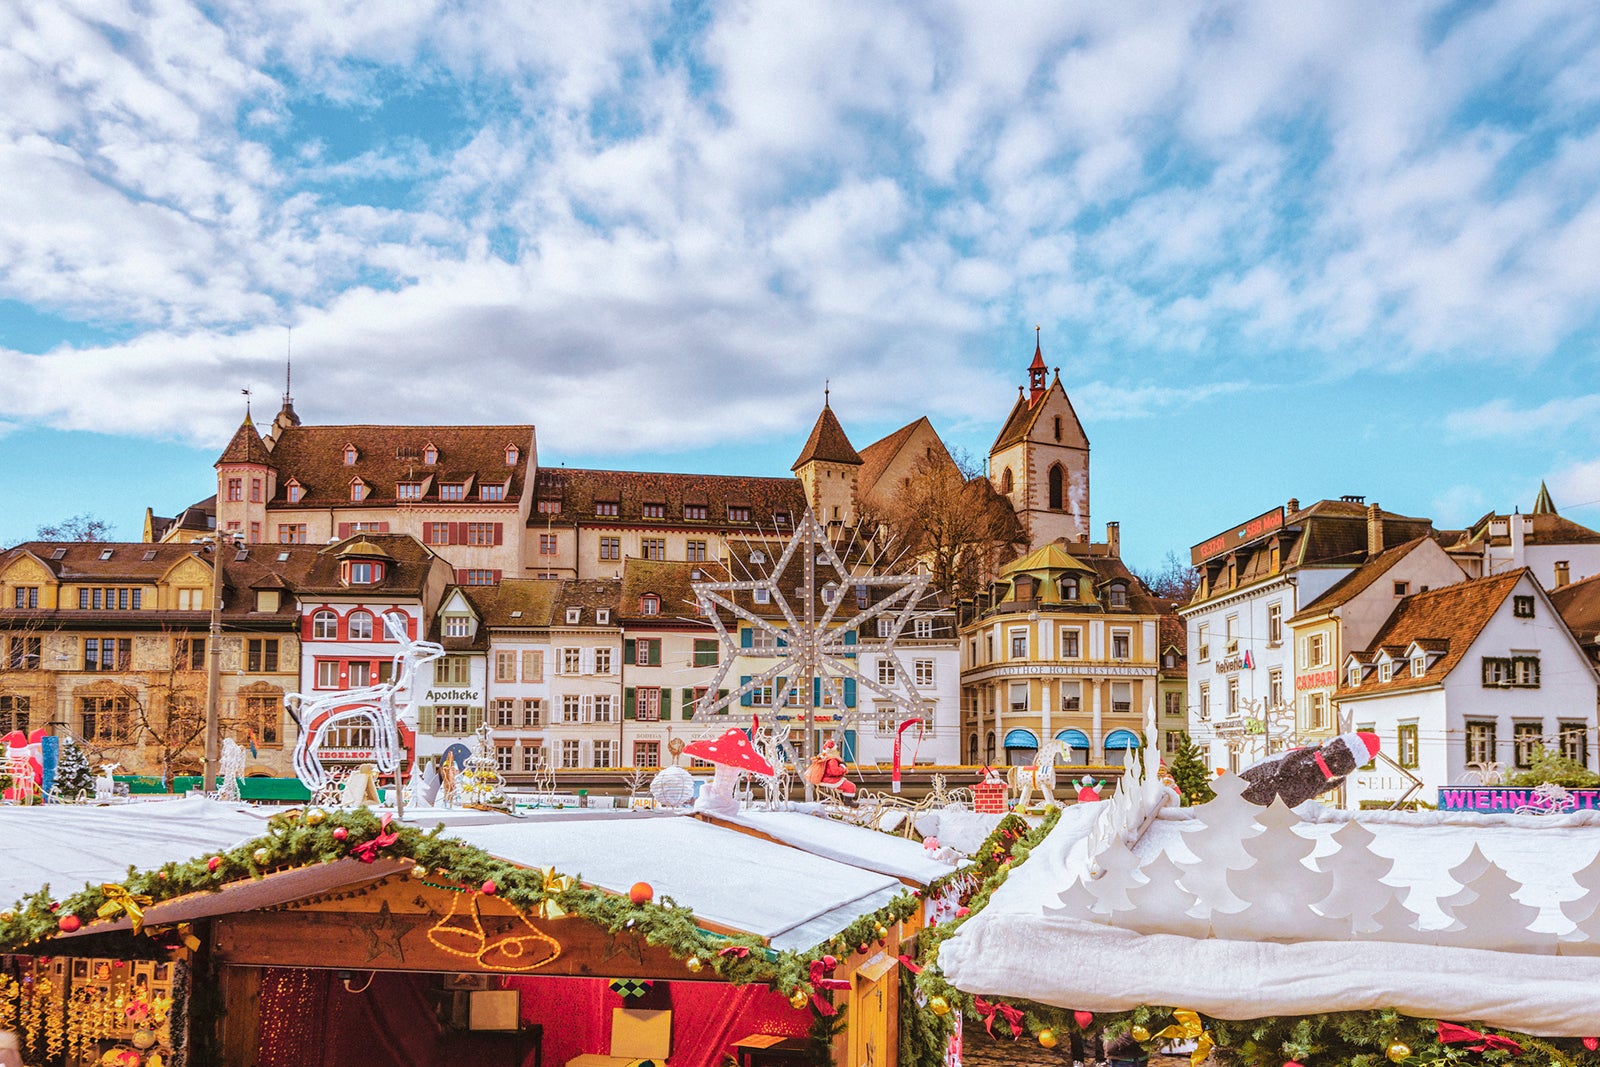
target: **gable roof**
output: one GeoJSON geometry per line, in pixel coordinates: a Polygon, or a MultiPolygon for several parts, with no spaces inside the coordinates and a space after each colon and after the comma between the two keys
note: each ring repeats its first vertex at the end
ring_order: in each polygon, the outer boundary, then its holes
{"type": "Polygon", "coordinates": [[[1559,545],[1600,543],[1600,532],[1589,528],[1557,514],[1553,511],[1508,516],[1490,512],[1472,524],[1452,548],[1458,548],[1481,543],[1499,547],[1509,546],[1511,542],[1509,522],[1519,517],[1528,523],[1523,542],[1529,545],[1559,545]]]}
{"type": "Polygon", "coordinates": [[[919,428],[925,425],[935,441],[944,460],[954,466],[954,462],[937,433],[925,415],[860,450],[862,466],[857,475],[857,492],[862,499],[869,497],[889,466],[906,446],[919,428]]]}
{"type": "Polygon", "coordinates": [[[1070,399],[1057,374],[1046,389],[1031,401],[1027,393],[1019,388],[1019,395],[1000,432],[990,450],[990,454],[1025,440],[1029,438],[1051,395],[1059,391],[1060,399],[1066,406],[1066,413],[1077,427],[1087,447],[1088,439],[1070,399]]]}
{"type": "Polygon", "coordinates": [[[694,573],[699,572],[702,576],[699,580],[720,582],[730,580],[726,569],[721,563],[658,561],[630,558],[625,561],[617,617],[631,624],[651,623],[676,627],[710,627],[709,623],[698,614],[696,597],[693,591],[694,573]],[[659,614],[646,616],[640,610],[642,596],[651,592],[660,598],[659,614]]]}
{"type": "Polygon", "coordinates": [[[616,503],[618,515],[605,517],[616,525],[659,525],[692,528],[700,525],[711,531],[731,529],[772,529],[775,514],[786,514],[791,528],[806,511],[802,482],[792,476],[782,478],[559,468],[546,468],[538,471],[535,493],[538,501],[559,501],[559,514],[541,513],[535,505],[526,521],[529,528],[593,520],[597,503],[616,503]],[[750,523],[729,523],[729,507],[750,508],[750,523]],[[688,519],[684,508],[689,505],[706,507],[706,519],[688,519]],[[647,518],[643,514],[645,504],[664,504],[664,516],[647,518]]]}
{"type": "Polygon", "coordinates": [[[1291,623],[1330,611],[1349,602],[1372,585],[1410,553],[1431,539],[1424,535],[1385,550],[1342,578],[1293,617],[1291,623]]]}
{"type": "Polygon", "coordinates": [[[862,458],[851,445],[844,431],[829,405],[825,403],[799,456],[790,469],[796,470],[810,462],[817,461],[857,465],[863,464],[862,458]]]}
{"type": "Polygon", "coordinates": [[[504,628],[508,629],[548,627],[552,622],[562,586],[559,580],[510,578],[495,585],[462,587],[462,591],[473,602],[486,629],[504,628]]]}
{"type": "Polygon", "coordinates": [[[397,502],[396,484],[432,479],[422,500],[436,499],[444,483],[506,484],[505,501],[516,501],[522,496],[533,459],[535,427],[529,425],[453,426],[397,426],[379,425],[287,426],[281,428],[269,454],[281,477],[269,506],[305,507],[349,502],[349,484],[357,477],[370,489],[360,502],[364,507],[397,502]],[[305,491],[301,502],[287,503],[287,486],[292,479],[305,491]],[[431,443],[438,451],[437,464],[424,464],[423,446],[431,443]],[[508,466],[505,451],[509,444],[518,448],[517,463],[508,466]],[[355,446],[357,457],[355,464],[344,463],[346,446],[355,446]]]}
{"type": "Polygon", "coordinates": [[[301,587],[303,593],[348,595],[372,593],[376,596],[420,596],[426,587],[428,575],[438,558],[433,552],[409,534],[387,534],[364,532],[317,549],[314,562],[301,587]],[[370,554],[370,549],[379,549],[388,559],[382,580],[368,585],[348,586],[340,579],[342,558],[357,554],[370,554]]]}
{"type": "Polygon", "coordinates": [[[1437,685],[1459,662],[1513,590],[1530,571],[1525,567],[1496,576],[1466,581],[1403,598],[1361,657],[1368,661],[1380,651],[1388,648],[1397,659],[1414,640],[1428,649],[1439,648],[1437,642],[1447,642],[1443,656],[1420,678],[1413,678],[1408,671],[1400,671],[1388,682],[1366,681],[1358,687],[1349,687],[1343,677],[1337,694],[1341,700],[1437,685]]]}

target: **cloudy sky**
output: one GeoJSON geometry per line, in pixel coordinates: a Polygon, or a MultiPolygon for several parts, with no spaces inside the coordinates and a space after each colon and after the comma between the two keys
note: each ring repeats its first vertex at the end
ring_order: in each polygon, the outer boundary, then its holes
{"type": "Polygon", "coordinates": [[[1353,493],[1448,526],[1531,502],[1542,477],[1570,517],[1600,527],[1600,6],[1571,2],[950,3],[441,0],[62,0],[0,9],[0,544],[30,537],[38,524],[89,509],[136,540],[146,504],[166,514],[213,491],[211,463],[242,415],[245,387],[259,412],[276,410],[292,330],[295,405],[307,422],[535,422],[543,464],[785,474],[831,382],[833,405],[858,448],[924,413],[952,444],[983,457],[1024,376],[1037,324],[1093,442],[1093,521],[1120,520],[1130,561],[1148,564],[1283,501],[1353,493]]]}

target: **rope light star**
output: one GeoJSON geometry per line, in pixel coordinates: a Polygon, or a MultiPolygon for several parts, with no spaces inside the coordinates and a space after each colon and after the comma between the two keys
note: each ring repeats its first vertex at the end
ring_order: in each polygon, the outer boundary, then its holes
{"type": "Polygon", "coordinates": [[[900,658],[896,643],[918,613],[930,579],[925,573],[852,574],[809,508],[797,523],[780,556],[763,575],[742,581],[692,582],[699,613],[713,626],[724,654],[702,697],[694,705],[693,720],[703,721],[743,705],[744,698],[773,686],[772,704],[732,718],[747,720],[763,714],[779,720],[787,709],[804,711],[806,729],[803,746],[812,753],[819,690],[824,694],[823,709],[838,713],[834,728],[841,731],[855,727],[859,712],[844,706],[840,685],[846,678],[894,706],[897,722],[921,713],[928,705],[900,658]],[[772,659],[773,664],[722,695],[718,694],[736,657],[772,659]],[[893,662],[900,688],[892,688],[857,669],[860,655],[876,652],[893,662]],[[750,647],[740,647],[724,618],[742,620],[769,640],[750,647]],[[798,556],[804,576],[791,601],[780,583],[798,556]],[[735,594],[748,593],[753,601],[764,589],[769,610],[765,615],[735,600],[735,594]],[[877,636],[863,639],[864,626],[886,620],[887,626],[872,626],[877,636]]]}

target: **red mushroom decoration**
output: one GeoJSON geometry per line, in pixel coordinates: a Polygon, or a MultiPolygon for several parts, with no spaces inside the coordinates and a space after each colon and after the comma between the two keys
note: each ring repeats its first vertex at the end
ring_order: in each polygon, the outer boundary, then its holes
{"type": "Polygon", "coordinates": [[[729,728],[720,738],[695,741],[685,746],[684,753],[713,764],[716,768],[712,781],[701,793],[695,805],[696,809],[718,814],[737,814],[740,805],[734,795],[735,786],[741,773],[747,772],[770,777],[774,772],[772,767],[754,748],[748,736],[739,728],[729,728]]]}

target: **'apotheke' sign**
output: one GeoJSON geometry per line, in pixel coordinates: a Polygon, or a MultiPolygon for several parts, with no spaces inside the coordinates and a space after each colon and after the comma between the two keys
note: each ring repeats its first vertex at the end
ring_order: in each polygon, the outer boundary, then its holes
{"type": "Polygon", "coordinates": [[[448,688],[430,688],[425,691],[422,703],[428,705],[477,705],[482,703],[484,692],[480,689],[465,687],[452,687],[448,688]]]}

